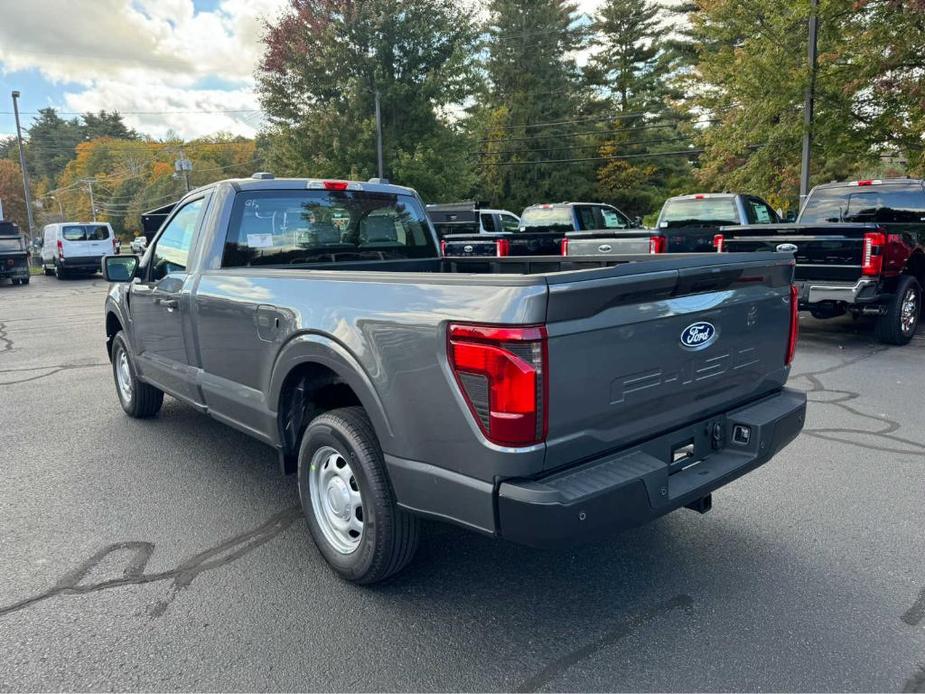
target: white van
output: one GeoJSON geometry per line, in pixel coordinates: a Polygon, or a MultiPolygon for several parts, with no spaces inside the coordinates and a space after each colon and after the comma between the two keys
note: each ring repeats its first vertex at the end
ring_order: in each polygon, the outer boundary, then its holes
{"type": "Polygon", "coordinates": [[[45,275],[55,274],[59,279],[68,274],[93,274],[101,271],[101,262],[103,257],[116,254],[116,239],[109,223],[85,222],[64,222],[45,225],[43,232],[42,261],[45,275]]]}

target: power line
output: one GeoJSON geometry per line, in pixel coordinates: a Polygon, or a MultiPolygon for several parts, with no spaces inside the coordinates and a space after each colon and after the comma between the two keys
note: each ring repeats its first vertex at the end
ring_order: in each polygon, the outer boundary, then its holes
{"type": "MultiPolygon", "coordinates": [[[[474,152],[473,154],[484,156],[492,156],[506,154],[527,154],[540,152],[559,151],[567,151],[581,149],[597,148],[598,149],[607,144],[606,142],[600,142],[582,145],[574,145],[563,147],[553,147],[546,149],[528,149],[516,150],[482,151],[474,152]]],[[[654,139],[646,140],[621,142],[613,143],[623,147],[668,143],[669,142],[689,141],[690,137],[685,136],[654,139]]]]}
{"type": "Polygon", "coordinates": [[[503,166],[521,166],[571,163],[597,161],[605,161],[657,157],[690,156],[702,154],[705,150],[701,148],[667,152],[651,153],[620,155],[601,157],[572,158],[549,160],[496,162],[494,165],[503,166]]]}
{"type": "MultiPolygon", "coordinates": [[[[669,123],[667,124],[656,124],[640,126],[633,126],[626,128],[621,128],[614,130],[592,130],[576,131],[551,135],[540,135],[520,137],[506,137],[494,139],[486,138],[478,140],[481,143],[503,143],[521,141],[530,141],[554,139],[559,139],[584,135],[603,135],[633,132],[640,130],[659,129],[677,127],[677,123],[669,123]]],[[[691,125],[706,124],[714,122],[718,122],[718,119],[708,119],[688,122],[691,125]]]]}
{"type": "MultiPolygon", "coordinates": [[[[165,111],[119,111],[117,108],[112,110],[103,112],[121,115],[158,115],[181,114],[185,115],[194,114],[246,113],[263,113],[262,109],[203,109],[187,110],[165,111]]],[[[56,115],[77,116],[82,116],[87,114],[96,115],[100,112],[88,111],[77,112],[61,111],[53,109],[56,115]]],[[[42,111],[21,111],[20,115],[41,115],[42,111]]],[[[13,115],[14,112],[0,111],[0,115],[13,115]]]]}

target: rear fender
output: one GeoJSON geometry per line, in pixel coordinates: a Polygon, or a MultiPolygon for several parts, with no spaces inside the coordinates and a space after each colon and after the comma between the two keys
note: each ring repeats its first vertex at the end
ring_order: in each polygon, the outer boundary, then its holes
{"type": "Polygon", "coordinates": [[[296,368],[305,364],[317,364],[328,368],[336,374],[356,395],[369,417],[381,446],[385,449],[394,436],[385,408],[365,370],[351,352],[338,342],[324,335],[313,333],[304,333],[290,339],[279,352],[272,374],[266,401],[277,415],[282,389],[287,377],[296,368]]]}

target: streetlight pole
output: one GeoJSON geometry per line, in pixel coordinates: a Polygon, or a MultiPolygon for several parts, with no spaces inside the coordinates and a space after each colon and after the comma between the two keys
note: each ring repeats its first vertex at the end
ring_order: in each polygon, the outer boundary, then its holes
{"type": "Polygon", "coordinates": [[[811,12],[809,20],[808,53],[809,78],[805,92],[800,187],[800,204],[801,210],[809,191],[810,165],[814,103],[814,92],[817,64],[818,5],[818,0],[811,0],[811,12]]]}
{"type": "Polygon", "coordinates": [[[23,179],[24,192],[30,241],[34,238],[34,223],[31,204],[31,190],[24,152],[18,108],[18,99],[20,95],[20,91],[12,91],[12,96],[17,136],[19,155],[23,179]]]}

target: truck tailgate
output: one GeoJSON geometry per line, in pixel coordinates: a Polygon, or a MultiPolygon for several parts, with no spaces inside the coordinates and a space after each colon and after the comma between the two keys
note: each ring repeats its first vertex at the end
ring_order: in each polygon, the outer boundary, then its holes
{"type": "Polygon", "coordinates": [[[567,243],[567,256],[602,256],[636,254],[646,254],[650,252],[650,243],[653,233],[645,231],[633,231],[616,234],[612,232],[575,232],[566,235],[567,243]]]}
{"type": "Polygon", "coordinates": [[[550,276],[547,321],[549,336],[549,428],[546,464],[547,470],[625,447],[735,407],[782,388],[790,368],[784,365],[790,326],[790,287],[794,261],[778,253],[674,256],[673,270],[654,260],[581,273],[585,278],[575,279],[576,272],[550,276]]]}
{"type": "Polygon", "coordinates": [[[442,244],[443,254],[448,257],[494,257],[498,255],[497,237],[489,234],[477,234],[467,235],[448,235],[443,238],[442,244]]]}
{"type": "Polygon", "coordinates": [[[732,252],[785,251],[789,245],[794,246],[796,263],[795,278],[799,280],[829,280],[842,281],[857,280],[861,275],[862,257],[865,233],[877,231],[877,227],[873,225],[841,224],[796,225],[741,227],[724,227],[720,232],[724,235],[723,250],[732,252]]]}

